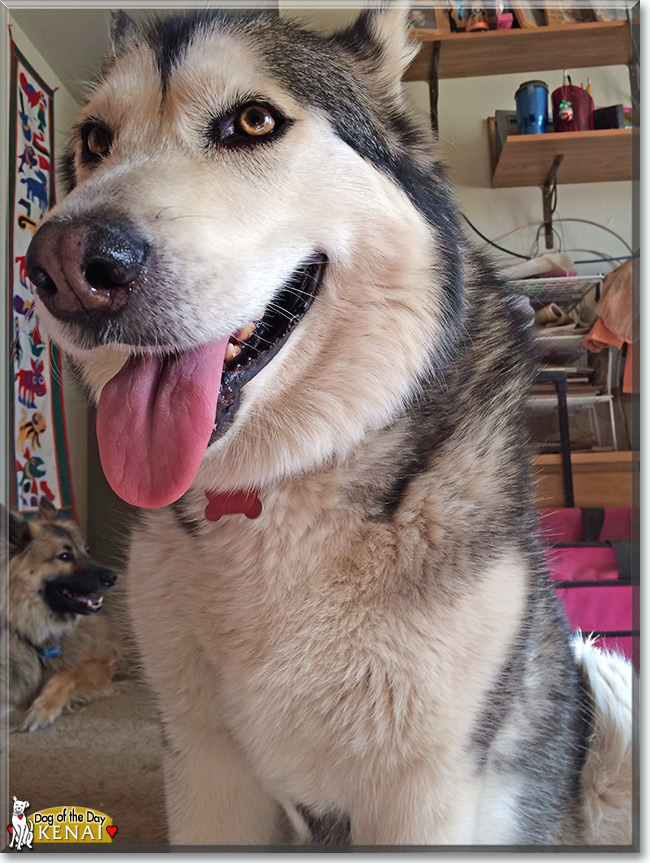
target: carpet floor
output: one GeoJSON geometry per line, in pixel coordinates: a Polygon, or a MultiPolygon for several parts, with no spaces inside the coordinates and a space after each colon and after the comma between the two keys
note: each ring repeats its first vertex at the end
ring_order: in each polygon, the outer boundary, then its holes
{"type": "Polygon", "coordinates": [[[110,698],[95,702],[72,714],[62,716],[49,727],[31,733],[11,734],[9,742],[9,794],[30,802],[29,813],[56,806],[87,806],[109,815],[118,828],[114,845],[166,845],[161,737],[151,697],[145,685],[135,680],[121,681],[119,692],[110,698]]]}

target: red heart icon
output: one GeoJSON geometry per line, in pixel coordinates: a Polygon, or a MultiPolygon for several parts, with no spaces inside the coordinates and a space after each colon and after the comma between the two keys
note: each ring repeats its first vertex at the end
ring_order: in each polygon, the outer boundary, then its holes
{"type": "Polygon", "coordinates": [[[118,827],[114,825],[112,826],[106,826],[107,833],[113,838],[117,832],[118,828],[118,827]]]}
{"type": "Polygon", "coordinates": [[[13,829],[11,825],[10,824],[7,828],[10,835],[13,835],[13,829]]]}
{"type": "Polygon", "coordinates": [[[23,817],[25,817],[21,814],[22,815],[18,815],[19,820],[22,820],[23,817]]]}

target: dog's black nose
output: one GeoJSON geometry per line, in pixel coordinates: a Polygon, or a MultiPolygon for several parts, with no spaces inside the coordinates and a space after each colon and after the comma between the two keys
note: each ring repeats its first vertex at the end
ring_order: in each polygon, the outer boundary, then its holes
{"type": "Polygon", "coordinates": [[[114,571],[107,569],[102,568],[99,574],[99,578],[102,584],[107,587],[113,586],[117,579],[117,575],[114,571]]]}
{"type": "Polygon", "coordinates": [[[145,276],[149,245],[130,225],[106,220],[101,221],[95,216],[69,222],[55,219],[45,223],[36,233],[27,251],[25,262],[27,274],[42,301],[54,316],[63,320],[77,319],[82,322],[84,316],[110,315],[119,312],[125,304],[129,294],[145,276]]]}

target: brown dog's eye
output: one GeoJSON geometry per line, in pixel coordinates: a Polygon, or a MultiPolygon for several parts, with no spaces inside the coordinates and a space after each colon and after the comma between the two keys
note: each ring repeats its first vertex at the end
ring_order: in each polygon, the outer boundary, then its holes
{"type": "Polygon", "coordinates": [[[256,136],[268,135],[274,131],[276,124],[275,118],[270,110],[266,107],[261,105],[254,104],[246,107],[241,111],[237,119],[237,122],[240,132],[247,135],[256,136]]]}
{"type": "Polygon", "coordinates": [[[247,103],[212,119],[207,130],[207,138],[208,146],[225,146],[229,148],[235,148],[256,145],[257,143],[273,141],[291,126],[292,121],[284,117],[278,110],[263,102],[255,100],[247,103]]]}
{"type": "Polygon", "coordinates": [[[75,558],[74,557],[72,553],[73,552],[65,551],[58,555],[58,559],[65,562],[69,562],[73,560],[75,558]]]}
{"type": "Polygon", "coordinates": [[[104,158],[109,154],[113,140],[113,136],[109,129],[101,124],[90,122],[85,125],[82,129],[81,135],[82,143],[82,157],[85,162],[97,162],[104,158]]]}

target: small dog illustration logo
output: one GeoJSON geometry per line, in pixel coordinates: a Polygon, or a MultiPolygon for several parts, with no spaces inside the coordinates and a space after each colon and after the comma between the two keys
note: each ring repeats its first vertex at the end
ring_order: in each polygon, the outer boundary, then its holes
{"type": "Polygon", "coordinates": [[[12,824],[8,829],[12,837],[11,842],[9,847],[14,847],[14,841],[17,850],[22,850],[22,846],[24,845],[31,849],[33,837],[33,823],[25,816],[25,811],[30,805],[28,801],[20,801],[13,795],[13,805],[12,824]]]}

